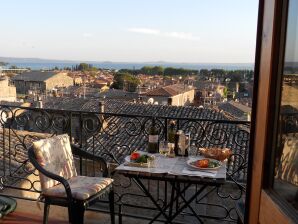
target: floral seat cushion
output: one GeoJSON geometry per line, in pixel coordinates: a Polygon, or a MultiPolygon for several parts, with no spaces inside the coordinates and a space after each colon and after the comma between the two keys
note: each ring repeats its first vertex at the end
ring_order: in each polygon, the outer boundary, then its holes
{"type": "MultiPolygon", "coordinates": [[[[95,177],[80,176],[76,176],[69,179],[68,182],[70,186],[73,198],[74,198],[78,200],[85,200],[95,194],[105,189],[111,185],[113,181],[114,180],[109,178],[95,177]]],[[[66,197],[65,187],[61,184],[59,184],[47,189],[43,191],[43,195],[47,196],[62,197],[66,197]]]]}
{"type": "MultiPolygon", "coordinates": [[[[77,175],[71,148],[69,137],[66,133],[62,135],[54,136],[50,138],[37,141],[33,143],[33,147],[36,158],[39,164],[46,170],[57,175],[61,176],[66,179],[69,179],[77,175]]],[[[47,177],[41,173],[39,173],[42,191],[52,187],[58,184],[59,182],[47,177]]]]}

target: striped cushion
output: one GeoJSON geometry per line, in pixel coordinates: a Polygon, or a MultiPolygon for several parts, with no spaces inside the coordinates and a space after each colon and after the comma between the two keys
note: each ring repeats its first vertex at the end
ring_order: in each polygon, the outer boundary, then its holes
{"type": "MultiPolygon", "coordinates": [[[[76,176],[69,179],[68,182],[70,186],[73,198],[74,198],[78,200],[85,200],[90,197],[103,190],[107,189],[107,187],[111,185],[113,181],[114,180],[109,178],[95,177],[80,176],[76,176]]],[[[43,195],[47,196],[62,197],[66,197],[66,192],[64,186],[61,184],[59,184],[55,186],[47,189],[43,191],[43,195]]]]}

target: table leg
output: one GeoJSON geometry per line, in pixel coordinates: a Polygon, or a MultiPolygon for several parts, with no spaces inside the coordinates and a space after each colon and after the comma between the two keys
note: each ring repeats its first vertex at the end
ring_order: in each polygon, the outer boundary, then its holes
{"type": "MultiPolygon", "coordinates": [[[[166,211],[169,207],[170,209],[170,213],[169,217],[173,216],[172,215],[173,206],[174,206],[176,200],[177,200],[179,196],[176,192],[175,198],[174,196],[175,188],[172,186],[177,182],[171,182],[172,188],[170,203],[166,206],[165,205],[164,211],[166,211]]],[[[149,224],[153,223],[162,213],[160,211],[150,222],[149,224]]],[[[183,193],[192,185],[190,184],[189,184],[185,186],[181,192],[182,193],[183,193]]]]}
{"type": "MultiPolygon", "coordinates": [[[[175,216],[177,216],[187,207],[188,207],[191,202],[207,187],[207,185],[203,185],[199,190],[199,191],[196,192],[183,206],[178,209],[174,215],[170,217],[170,221],[171,221],[177,217],[175,216]]],[[[181,198],[181,196],[182,192],[177,192],[178,196],[179,194],[181,198]]],[[[202,224],[204,222],[199,218],[199,220],[202,224]]]]}
{"type": "MultiPolygon", "coordinates": [[[[188,202],[183,195],[183,193],[180,193],[180,188],[177,189],[176,187],[176,191],[178,195],[180,195],[181,198],[185,204],[191,211],[196,218],[197,218],[199,222],[203,223],[203,222],[200,217],[199,217],[191,206],[190,203],[192,202],[188,202]]],[[[174,185],[173,188],[175,188],[174,185]]]]}
{"type": "MultiPolygon", "coordinates": [[[[138,178],[134,178],[137,182],[138,184],[146,195],[147,195],[158,209],[163,216],[164,216],[167,221],[167,223],[172,223],[172,218],[171,220],[165,212],[165,208],[164,211],[155,200],[154,198],[147,189],[144,185],[138,178]]],[[[152,223],[152,221],[149,222],[152,223]]]]}

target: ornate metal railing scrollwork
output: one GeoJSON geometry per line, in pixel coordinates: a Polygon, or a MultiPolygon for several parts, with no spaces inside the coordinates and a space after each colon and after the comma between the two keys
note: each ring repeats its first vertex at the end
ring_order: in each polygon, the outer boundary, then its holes
{"type": "MultiPolygon", "coordinates": [[[[152,116],[128,114],[104,113],[42,109],[0,105],[0,154],[2,161],[0,161],[0,189],[12,188],[24,191],[40,192],[37,175],[27,159],[27,148],[36,140],[57,134],[68,133],[72,141],[90,153],[103,156],[112,163],[121,163],[125,156],[136,150],[146,150],[147,146],[149,128],[152,124],[152,116]]],[[[205,206],[208,210],[213,209],[222,211],[216,215],[199,214],[206,218],[235,222],[235,202],[244,196],[246,189],[247,165],[249,142],[249,133],[250,123],[246,121],[234,121],[228,120],[185,117],[167,117],[154,115],[155,124],[159,132],[160,140],[166,140],[170,122],[175,120],[175,128],[191,134],[191,143],[199,147],[227,147],[232,149],[233,155],[227,163],[227,183],[221,187],[209,187],[204,192],[205,198],[197,198],[194,203],[194,208],[205,206]]],[[[135,209],[145,210],[148,200],[138,188],[136,183],[131,179],[120,176],[113,172],[115,180],[116,205],[128,208],[130,215],[137,216],[135,209]],[[142,201],[141,205],[136,206],[132,201],[142,201]]],[[[170,197],[170,185],[161,181],[146,181],[147,185],[161,205],[166,204],[170,197]]],[[[285,122],[291,123],[293,127],[297,124],[297,119],[289,118],[283,118],[285,122]]],[[[212,117],[215,112],[206,111],[202,114],[212,113],[212,117]]],[[[189,212],[185,211],[183,215],[188,216],[189,212]]],[[[148,210],[153,210],[152,206],[148,206],[148,210]]],[[[194,192],[197,188],[191,188],[194,192]]]]}

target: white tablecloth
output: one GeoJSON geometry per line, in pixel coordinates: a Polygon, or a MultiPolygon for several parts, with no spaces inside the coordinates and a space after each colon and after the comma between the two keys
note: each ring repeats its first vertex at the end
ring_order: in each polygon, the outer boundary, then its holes
{"type": "Polygon", "coordinates": [[[202,157],[192,157],[194,158],[181,157],[169,158],[156,154],[155,157],[155,166],[151,168],[140,167],[136,167],[128,166],[124,164],[122,164],[115,169],[118,170],[122,170],[140,172],[158,173],[162,173],[176,175],[180,175],[193,176],[204,177],[224,179],[226,178],[226,166],[225,162],[220,168],[214,171],[210,171],[210,170],[207,171],[195,170],[187,165],[187,160],[190,159],[195,160],[204,158],[202,157]]]}

